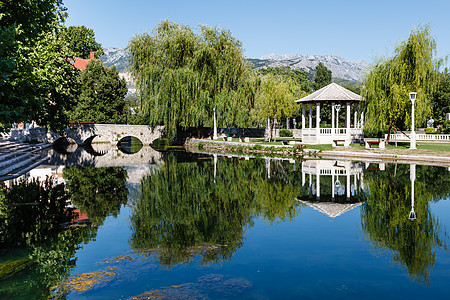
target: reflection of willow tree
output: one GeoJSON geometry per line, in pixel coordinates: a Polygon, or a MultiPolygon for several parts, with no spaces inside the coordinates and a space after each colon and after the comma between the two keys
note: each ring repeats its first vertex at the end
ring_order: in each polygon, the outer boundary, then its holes
{"type": "Polygon", "coordinates": [[[74,254],[81,243],[86,243],[96,235],[96,228],[87,224],[81,227],[64,227],[60,224],[70,221],[74,215],[64,207],[68,196],[62,184],[52,186],[51,179],[44,182],[35,181],[31,182],[24,181],[9,188],[0,188],[0,298],[6,299],[11,298],[45,298],[48,294],[49,288],[57,283],[68,274],[70,269],[75,266],[74,254]]]}
{"type": "Polygon", "coordinates": [[[448,237],[445,229],[441,228],[438,220],[431,214],[428,203],[433,197],[432,193],[419,175],[415,182],[415,211],[418,219],[413,221],[408,219],[411,208],[411,183],[409,173],[409,165],[390,165],[385,172],[365,171],[365,183],[368,190],[364,204],[361,210],[361,217],[362,227],[368,239],[378,248],[390,251],[392,258],[403,266],[407,268],[410,277],[419,282],[428,283],[430,268],[435,264],[435,247],[443,247],[445,250],[448,237]]]}
{"type": "Polygon", "coordinates": [[[156,252],[158,259],[162,264],[169,265],[190,261],[194,255],[202,254],[203,263],[229,260],[236,250],[242,246],[245,228],[252,225],[255,217],[261,216],[270,222],[294,217],[299,209],[299,205],[293,201],[301,191],[301,184],[286,184],[282,181],[265,179],[264,161],[259,160],[243,161],[234,161],[220,160],[217,166],[217,176],[214,183],[212,162],[194,163],[177,163],[171,156],[164,166],[158,171],[143,179],[141,183],[141,192],[138,198],[131,219],[133,233],[130,242],[132,247],[145,253],[156,252]]]}
{"type": "Polygon", "coordinates": [[[121,205],[126,203],[128,193],[125,184],[126,184],[127,172],[122,168],[115,168],[111,167],[107,168],[71,167],[66,167],[63,171],[63,175],[66,180],[67,187],[72,203],[80,208],[81,212],[86,213],[89,219],[100,226],[108,215],[112,215],[116,217],[120,210],[121,205]]]}

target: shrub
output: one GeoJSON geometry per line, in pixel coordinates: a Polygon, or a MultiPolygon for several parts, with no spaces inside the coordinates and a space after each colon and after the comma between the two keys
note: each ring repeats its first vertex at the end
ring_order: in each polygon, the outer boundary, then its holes
{"type": "Polygon", "coordinates": [[[280,135],[280,137],[292,137],[293,135],[292,130],[286,129],[281,129],[279,133],[280,135]]]}
{"type": "Polygon", "coordinates": [[[435,129],[433,128],[425,128],[425,133],[427,134],[431,134],[435,133],[435,129]]]}

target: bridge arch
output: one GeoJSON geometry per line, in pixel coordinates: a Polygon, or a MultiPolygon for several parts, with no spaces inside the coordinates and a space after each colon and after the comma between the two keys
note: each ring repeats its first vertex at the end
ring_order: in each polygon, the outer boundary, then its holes
{"type": "Polygon", "coordinates": [[[53,142],[53,146],[56,151],[61,154],[69,154],[75,152],[78,147],[78,145],[75,140],[69,137],[63,136],[58,138],[53,142]]]}
{"type": "Polygon", "coordinates": [[[142,149],[143,145],[142,141],[138,138],[130,135],[131,136],[127,136],[123,137],[118,141],[117,146],[120,151],[126,154],[133,154],[137,153],[142,149]]]}

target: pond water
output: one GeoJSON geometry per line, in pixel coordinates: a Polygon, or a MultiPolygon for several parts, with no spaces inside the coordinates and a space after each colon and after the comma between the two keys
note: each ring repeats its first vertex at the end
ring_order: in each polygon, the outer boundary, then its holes
{"type": "Polygon", "coordinates": [[[166,151],[160,152],[144,147],[132,155],[126,151],[90,149],[89,153],[81,149],[62,154],[51,153],[50,164],[31,171],[28,177],[53,175],[44,188],[32,183],[19,185],[0,195],[0,298],[40,299],[49,297],[75,299],[395,299],[406,297],[410,299],[448,298],[450,275],[449,234],[450,222],[450,171],[443,167],[330,160],[285,160],[274,158],[250,158],[166,151]],[[69,209],[63,204],[70,200],[72,205],[69,209]]]}

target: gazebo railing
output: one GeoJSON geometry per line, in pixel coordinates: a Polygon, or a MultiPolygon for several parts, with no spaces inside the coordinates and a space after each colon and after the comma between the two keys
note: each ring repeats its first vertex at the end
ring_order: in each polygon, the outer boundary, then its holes
{"type": "MultiPolygon", "coordinates": [[[[416,141],[450,141],[450,135],[448,134],[417,134],[416,132],[416,141]]],[[[407,136],[403,134],[391,134],[390,137],[390,141],[392,142],[396,140],[397,141],[405,141],[409,142],[410,140],[409,136],[407,136]]]]}
{"type": "Polygon", "coordinates": [[[347,129],[345,128],[320,128],[320,134],[323,135],[332,135],[333,129],[334,131],[334,135],[346,135],[347,133],[347,129]]]}

